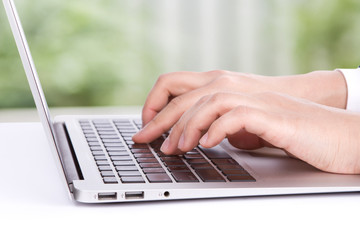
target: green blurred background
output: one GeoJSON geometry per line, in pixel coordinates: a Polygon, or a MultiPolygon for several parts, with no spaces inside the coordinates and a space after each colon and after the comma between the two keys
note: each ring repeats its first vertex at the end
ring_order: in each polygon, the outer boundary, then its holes
{"type": "MultiPolygon", "coordinates": [[[[160,74],[172,71],[204,71],[216,69],[223,69],[269,75],[278,75],[302,73],[319,69],[354,68],[360,64],[360,11],[360,1],[354,0],[172,0],[16,0],[19,13],[45,93],[49,105],[53,107],[62,106],[96,106],[141,105],[144,101],[148,92],[160,74]]],[[[3,8],[0,8],[0,108],[16,108],[33,107],[34,105],[20,60],[3,8]]]]}

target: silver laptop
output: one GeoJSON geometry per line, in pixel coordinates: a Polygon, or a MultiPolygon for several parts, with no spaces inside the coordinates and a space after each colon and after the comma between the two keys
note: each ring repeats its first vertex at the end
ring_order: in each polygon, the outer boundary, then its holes
{"type": "Polygon", "coordinates": [[[4,5],[33,96],[52,152],[62,178],[72,199],[80,202],[91,203],[143,201],[208,198],[250,196],[292,194],[326,193],[335,192],[355,192],[360,190],[360,175],[341,175],[322,172],[299,160],[289,158],[279,150],[269,149],[263,149],[259,151],[243,151],[232,148],[225,139],[218,147],[210,149],[198,147],[182,155],[172,156],[165,155],[159,150],[165,135],[149,144],[135,144],[130,137],[141,127],[140,116],[60,116],[52,120],[48,108],[24,32],[13,0],[3,0],[4,5]]]}

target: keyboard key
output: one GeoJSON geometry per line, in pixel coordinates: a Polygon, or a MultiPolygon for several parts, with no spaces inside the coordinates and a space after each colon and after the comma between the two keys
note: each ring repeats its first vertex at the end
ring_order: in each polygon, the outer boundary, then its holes
{"type": "Polygon", "coordinates": [[[169,155],[162,153],[164,152],[158,151],[156,152],[158,156],[163,157],[168,157],[179,158],[179,155],[169,155]]]}
{"type": "Polygon", "coordinates": [[[118,171],[118,173],[120,177],[127,176],[141,176],[140,172],[138,171],[118,171]]]}
{"type": "Polygon", "coordinates": [[[201,159],[204,157],[202,155],[198,154],[185,154],[184,157],[186,159],[201,159]]]}
{"type": "Polygon", "coordinates": [[[131,152],[134,153],[151,153],[151,150],[147,148],[143,148],[145,149],[131,149],[131,152]]]}
{"type": "Polygon", "coordinates": [[[186,166],[168,166],[169,171],[173,172],[174,171],[179,171],[177,172],[182,171],[190,171],[190,169],[186,166]]]}
{"type": "Polygon", "coordinates": [[[123,151],[108,151],[108,154],[111,156],[128,156],[130,157],[129,153],[125,150],[123,151]]]}
{"type": "Polygon", "coordinates": [[[208,161],[206,159],[202,158],[200,159],[192,159],[186,160],[186,162],[192,165],[193,164],[201,164],[208,163],[208,161]]]}
{"type": "Polygon", "coordinates": [[[248,172],[246,170],[242,169],[223,169],[222,172],[224,175],[241,175],[246,174],[247,176],[248,172]]]}
{"type": "Polygon", "coordinates": [[[98,139],[96,138],[86,138],[87,142],[98,142],[98,139]]]}
{"type": "Polygon", "coordinates": [[[220,165],[216,166],[221,170],[228,169],[244,169],[239,165],[231,164],[233,165],[220,165]]]}
{"type": "Polygon", "coordinates": [[[138,171],[138,168],[135,166],[117,166],[115,167],[117,171],[138,171]]]}
{"type": "Polygon", "coordinates": [[[136,143],[134,144],[130,144],[128,147],[131,149],[148,149],[148,148],[147,144],[140,144],[136,143]]]}
{"type": "Polygon", "coordinates": [[[199,182],[199,181],[196,177],[192,172],[173,172],[171,173],[174,178],[177,182],[199,182]]]}
{"type": "Polygon", "coordinates": [[[101,166],[98,166],[98,169],[101,171],[112,171],[111,167],[109,166],[111,165],[105,165],[101,166]]]}
{"type": "Polygon", "coordinates": [[[124,147],[124,144],[120,142],[116,142],[118,143],[104,143],[104,145],[106,148],[111,147],[124,147]]]}
{"type": "Polygon", "coordinates": [[[100,136],[115,135],[117,135],[117,132],[113,130],[111,131],[102,131],[98,132],[100,136]]]}
{"type": "Polygon", "coordinates": [[[169,176],[165,173],[159,173],[149,174],[150,173],[146,174],[147,178],[148,178],[149,182],[154,183],[155,183],[172,182],[169,176]]]}
{"type": "Polygon", "coordinates": [[[136,158],[137,162],[142,163],[158,163],[158,160],[155,158],[137,158],[137,160],[136,158]]]}
{"type": "Polygon", "coordinates": [[[92,130],[91,126],[88,127],[84,128],[86,129],[82,128],[83,133],[86,134],[94,134],[95,133],[93,129],[92,130]]]}
{"type": "Polygon", "coordinates": [[[199,153],[199,151],[195,149],[192,150],[185,153],[187,155],[198,155],[199,153]]]}
{"type": "Polygon", "coordinates": [[[105,134],[109,133],[107,134],[116,134],[116,131],[112,128],[103,128],[101,129],[97,128],[97,131],[99,135],[105,134]]]}
{"type": "Polygon", "coordinates": [[[229,175],[226,177],[230,180],[228,181],[235,182],[255,182],[255,180],[252,176],[248,175],[229,175]]]}
{"type": "Polygon", "coordinates": [[[167,167],[172,166],[186,166],[186,164],[184,162],[179,160],[180,161],[164,161],[164,163],[167,167]]]}
{"type": "Polygon", "coordinates": [[[112,126],[105,126],[97,127],[96,125],[96,128],[99,134],[102,134],[104,132],[112,132],[116,133],[115,132],[112,126]]]}
{"type": "Polygon", "coordinates": [[[201,163],[199,164],[195,164],[191,165],[192,168],[196,170],[197,169],[214,169],[213,166],[208,163],[201,163]]]}
{"type": "Polygon", "coordinates": [[[121,135],[124,137],[131,137],[131,139],[134,134],[132,133],[122,133],[121,135]]]}
{"type": "Polygon", "coordinates": [[[143,169],[142,169],[145,174],[158,173],[165,173],[165,170],[162,168],[145,168],[143,169]]]}
{"type": "Polygon", "coordinates": [[[115,176],[113,172],[114,171],[102,171],[100,172],[102,177],[114,177],[115,176]]]}
{"type": "Polygon", "coordinates": [[[94,156],[94,159],[97,161],[107,161],[107,159],[105,155],[100,155],[102,156],[94,156]]]}
{"type": "Polygon", "coordinates": [[[102,150],[102,148],[99,144],[98,146],[92,146],[89,148],[93,151],[98,151],[102,150]]]}
{"type": "Polygon", "coordinates": [[[104,177],[103,179],[104,183],[109,184],[111,184],[118,183],[117,179],[114,177],[104,177]]]}
{"type": "Polygon", "coordinates": [[[218,145],[212,148],[206,148],[199,146],[199,147],[204,153],[207,157],[211,159],[220,158],[230,158],[230,157],[225,151],[225,150],[218,145]]]}
{"type": "Polygon", "coordinates": [[[113,164],[116,166],[135,166],[134,162],[132,161],[113,161],[113,164]]]}
{"type": "Polygon", "coordinates": [[[123,139],[127,141],[131,140],[132,142],[132,136],[124,136],[124,134],[122,134],[123,139]]]}
{"type": "Polygon", "coordinates": [[[121,132],[119,133],[131,133],[135,134],[137,132],[134,128],[128,129],[130,128],[119,128],[117,129],[121,132]]]}
{"type": "Polygon", "coordinates": [[[103,139],[118,139],[119,140],[120,139],[118,135],[113,135],[107,134],[109,135],[100,135],[100,138],[103,139]]]}
{"type": "Polygon", "coordinates": [[[141,163],[139,164],[141,168],[161,168],[161,165],[158,163],[141,163]]]}
{"type": "Polygon", "coordinates": [[[132,125],[130,121],[131,120],[126,119],[122,119],[118,120],[117,119],[113,120],[114,124],[117,125],[128,125],[132,126],[132,125]]]}
{"type": "Polygon", "coordinates": [[[102,150],[100,151],[92,151],[92,154],[95,156],[105,156],[105,154],[102,150]]]}
{"type": "Polygon", "coordinates": [[[109,165],[108,161],[96,161],[97,166],[109,166],[109,165]]]}
{"type": "Polygon", "coordinates": [[[107,151],[126,151],[126,148],[124,147],[113,147],[109,146],[111,147],[106,147],[107,151]]]}
{"type": "Polygon", "coordinates": [[[91,132],[93,133],[84,133],[85,137],[88,138],[96,138],[96,137],[95,133],[91,132]]]}
{"type": "Polygon", "coordinates": [[[176,156],[161,156],[161,160],[166,161],[182,161],[180,157],[175,155],[176,156]]]}
{"type": "Polygon", "coordinates": [[[212,159],[211,161],[216,165],[230,165],[228,164],[232,165],[231,164],[239,165],[234,159],[230,158],[221,158],[219,159],[212,159]]]}
{"type": "Polygon", "coordinates": [[[100,145],[98,141],[94,142],[88,142],[88,145],[91,146],[99,146],[100,148],[100,145]]]}
{"type": "Polygon", "coordinates": [[[225,181],[221,175],[214,169],[197,169],[196,172],[199,176],[204,182],[225,182],[225,181]]]}
{"type": "Polygon", "coordinates": [[[136,153],[133,155],[137,158],[152,158],[155,156],[151,153],[136,153]]]}
{"type": "Polygon", "coordinates": [[[119,140],[121,139],[103,139],[101,140],[105,143],[121,143],[119,144],[123,143],[119,140]]]}
{"type": "Polygon", "coordinates": [[[129,156],[111,156],[111,160],[114,161],[132,161],[133,159],[129,156]]]}
{"type": "Polygon", "coordinates": [[[124,177],[121,177],[121,181],[124,183],[143,183],[145,182],[143,178],[140,176],[128,176],[124,177]]]}

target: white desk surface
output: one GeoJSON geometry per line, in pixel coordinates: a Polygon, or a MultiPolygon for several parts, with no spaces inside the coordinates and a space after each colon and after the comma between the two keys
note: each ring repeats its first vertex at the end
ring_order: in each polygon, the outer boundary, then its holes
{"type": "Polygon", "coordinates": [[[91,239],[108,239],[113,236],[117,239],[241,239],[249,238],[254,239],[360,239],[359,225],[360,209],[360,193],[292,196],[262,197],[250,197],[226,199],[195,200],[139,203],[89,205],[75,203],[70,200],[61,182],[46,141],[42,126],[38,123],[0,123],[0,191],[0,239],[69,239],[91,237],[91,239]]]}

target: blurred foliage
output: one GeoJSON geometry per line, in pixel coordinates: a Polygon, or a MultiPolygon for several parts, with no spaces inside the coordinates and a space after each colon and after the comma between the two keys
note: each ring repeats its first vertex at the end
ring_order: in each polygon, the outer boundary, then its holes
{"type": "Polygon", "coordinates": [[[298,25],[294,26],[297,31],[295,55],[297,62],[297,67],[299,72],[307,72],[312,70],[321,69],[350,68],[356,68],[360,63],[360,49],[359,45],[360,41],[360,0],[313,0],[311,1],[301,1],[298,7],[296,16],[298,25]]]}
{"type": "MultiPolygon", "coordinates": [[[[162,19],[154,9],[168,1],[125,0],[15,0],[48,102],[49,106],[88,106],[111,105],[139,105],[143,103],[147,93],[156,79],[165,70],[159,59],[159,52],[163,51],[157,33],[163,29],[150,25],[162,19]]],[[[277,23],[276,12],[267,16],[271,8],[276,9],[283,4],[289,12],[287,24],[292,31],[280,34],[295,34],[293,46],[292,59],[296,63],[293,72],[306,72],[317,69],[331,69],[339,67],[356,67],[360,62],[360,48],[356,46],[360,41],[360,0],[295,0],[289,5],[280,0],[259,0],[259,16],[266,15],[259,23],[265,32],[263,36],[278,34],[269,25],[277,23]]],[[[0,7],[0,108],[13,107],[29,107],[34,105],[18,53],[3,9],[0,7]]],[[[191,48],[184,39],[190,27],[178,23],[182,32],[178,35],[166,32],[170,37],[166,41],[179,37],[187,49],[179,49],[182,59],[178,62],[185,62],[195,66],[187,52],[193,52],[202,45],[191,48]]],[[[277,57],[276,46],[281,46],[280,42],[272,48],[271,41],[265,38],[261,42],[260,49],[266,49],[256,64],[263,65],[277,57]]],[[[198,17],[195,0],[183,3],[189,5],[183,18],[191,25],[193,19],[189,17],[189,9],[193,10],[193,17],[198,17]]],[[[224,51],[226,46],[221,49],[224,60],[219,60],[227,63],[226,58],[231,59],[232,49],[228,46],[229,51],[224,51]]],[[[198,34],[199,30],[194,26],[193,31],[198,34]]],[[[233,39],[226,31],[226,38],[233,39]]],[[[249,23],[247,27],[255,27],[249,23]]],[[[236,17],[237,12],[231,13],[236,17]]],[[[196,34],[189,34],[195,38],[196,34]]],[[[231,25],[225,24],[222,28],[231,25]]],[[[230,17],[227,21],[233,21],[230,17]]]]}
{"type": "MultiPolygon", "coordinates": [[[[131,12],[132,1],[104,0],[67,0],[35,1],[17,0],[16,4],[45,93],[49,106],[87,106],[117,104],[142,104],[146,95],[153,82],[149,78],[155,78],[159,73],[158,67],[152,55],[154,48],[145,38],[144,23],[148,16],[145,8],[131,12]]],[[[3,9],[1,9],[0,46],[0,107],[25,107],[34,105],[16,47],[3,9]]]]}

